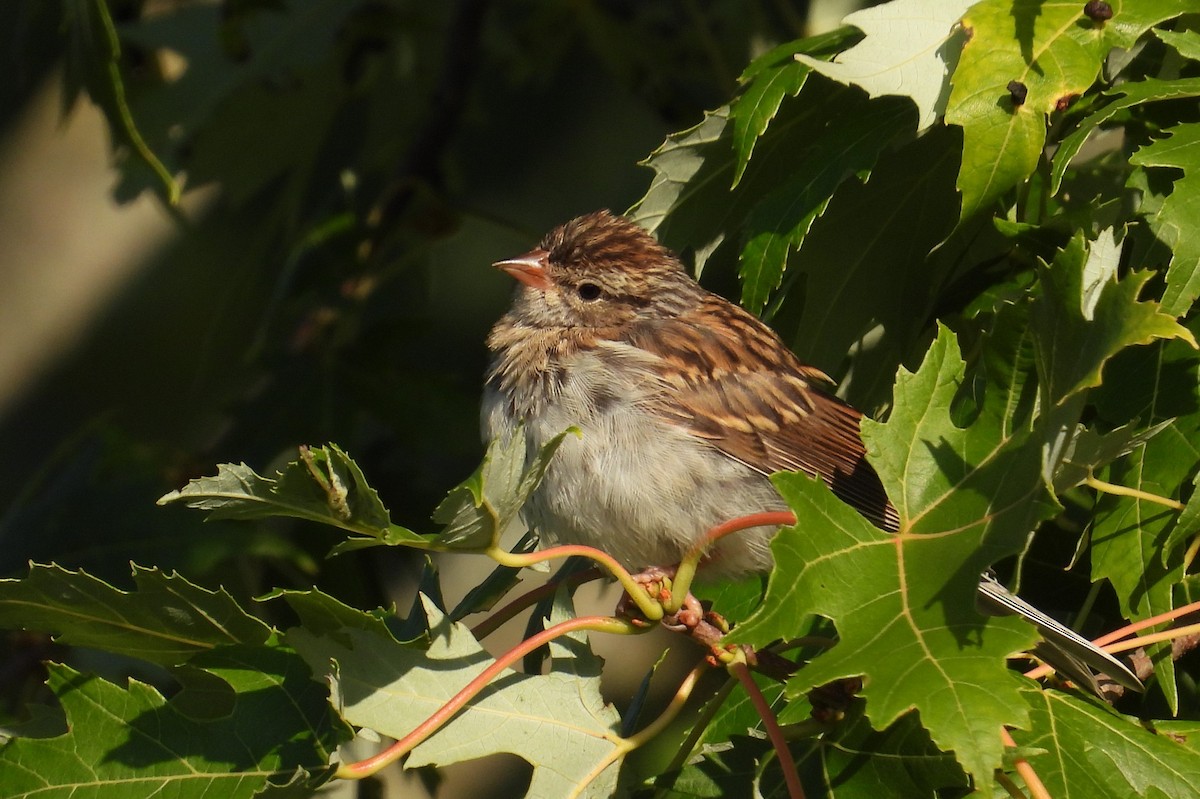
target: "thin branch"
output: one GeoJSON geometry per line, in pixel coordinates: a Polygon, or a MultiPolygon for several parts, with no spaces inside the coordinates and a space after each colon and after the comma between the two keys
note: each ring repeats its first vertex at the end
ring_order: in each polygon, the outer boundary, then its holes
{"type": "MultiPolygon", "coordinates": [[[[1030,793],[1031,799],[1051,799],[1051,795],[1044,785],[1031,765],[1023,758],[1019,757],[1014,760],[1014,765],[1017,772],[1023,778],[1030,793]]],[[[1005,745],[1015,749],[1017,745],[1008,730],[1001,726],[1001,738],[1005,745]]]]}
{"type": "Polygon", "coordinates": [[[1182,569],[1185,574],[1190,572],[1191,566],[1197,555],[1200,554],[1200,534],[1197,534],[1192,540],[1185,552],[1182,562],[1182,569]]]}
{"type": "Polygon", "coordinates": [[[739,680],[763,722],[765,730],[777,754],[789,795],[793,799],[804,799],[805,794],[799,778],[795,763],[782,730],[769,703],[756,685],[745,662],[738,661],[728,665],[728,670],[739,680]]]}
{"type": "Polygon", "coordinates": [[[706,662],[702,661],[685,676],[668,706],[656,719],[636,734],[619,740],[615,749],[594,766],[592,770],[579,781],[574,791],[569,795],[570,799],[577,797],[607,768],[613,763],[630,752],[642,746],[662,732],[666,727],[676,719],[685,706],[701,676],[710,668],[706,662]]]}
{"type": "Polygon", "coordinates": [[[95,0],[92,4],[98,21],[103,31],[107,48],[104,67],[106,72],[117,118],[110,120],[124,135],[133,151],[162,183],[168,208],[175,209],[179,204],[181,193],[179,184],[147,144],[141,134],[134,120],[127,101],[123,79],[120,70],[121,47],[119,37],[106,3],[102,0],[95,0]]]}
{"type": "Polygon", "coordinates": [[[1103,646],[1131,635],[1143,629],[1174,620],[1194,612],[1200,612],[1200,600],[1173,610],[1133,623],[1095,639],[1094,643],[1098,646],[1103,646]]]}
{"type": "Polygon", "coordinates": [[[644,630],[622,620],[601,616],[585,616],[568,620],[553,626],[523,641],[496,660],[410,733],[377,755],[352,764],[341,764],[334,775],[342,779],[362,779],[370,776],[399,759],[429,737],[452,718],[472,699],[476,696],[500,673],[532,651],[565,634],[579,630],[589,630],[620,634],[639,634],[644,630]]]}
{"type": "Polygon", "coordinates": [[[1009,795],[1013,799],[1028,799],[1025,795],[1011,778],[1001,770],[997,769],[994,776],[995,780],[1009,795]]]}
{"type": "Polygon", "coordinates": [[[1155,643],[1172,640],[1191,635],[1200,634],[1200,623],[1198,623],[1137,637],[1105,646],[1105,651],[1112,653],[1124,651],[1155,643]]]}

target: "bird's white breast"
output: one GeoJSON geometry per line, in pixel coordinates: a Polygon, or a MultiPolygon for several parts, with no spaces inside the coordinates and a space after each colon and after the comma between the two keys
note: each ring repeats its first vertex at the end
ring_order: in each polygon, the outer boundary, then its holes
{"type": "MultiPolygon", "coordinates": [[[[484,434],[489,438],[511,436],[522,419],[530,457],[548,441],[572,425],[580,428],[581,437],[565,437],[543,481],[523,510],[523,519],[549,543],[578,543],[605,550],[630,568],[673,564],[713,525],[745,513],[782,509],[783,503],[766,478],[720,452],[709,443],[662,419],[651,409],[671,389],[654,375],[654,364],[646,353],[618,342],[606,342],[598,348],[578,352],[561,364],[555,391],[516,397],[489,383],[482,408],[484,434]]],[[[711,571],[738,573],[761,570],[769,566],[769,529],[758,528],[733,535],[719,547],[711,571]]]]}

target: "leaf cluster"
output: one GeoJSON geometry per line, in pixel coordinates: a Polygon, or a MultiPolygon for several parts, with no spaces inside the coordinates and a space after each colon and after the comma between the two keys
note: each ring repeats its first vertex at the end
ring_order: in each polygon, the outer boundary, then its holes
{"type": "MultiPolygon", "coordinates": [[[[737,277],[744,305],[772,322],[804,360],[839,378],[841,393],[873,416],[862,426],[870,457],[901,517],[898,534],[876,530],[815,480],[788,472],[772,478],[798,519],[774,540],[776,566],[761,597],[755,586],[709,591],[736,626],[731,640],[763,648],[790,641],[801,667],[771,695],[809,795],[955,796],[969,792],[1036,791],[1028,765],[1052,795],[1200,797],[1195,668],[1167,642],[1150,643],[1138,664],[1149,689],[1114,706],[1060,685],[1043,686],[1015,674],[1007,662],[1037,640],[1024,621],[980,615],[974,601],[980,571],[997,567],[1011,584],[1090,633],[1165,614],[1196,600],[1195,558],[1200,527],[1200,361],[1194,305],[1200,294],[1200,114],[1200,32],[1187,4],[1166,0],[1102,3],[897,0],[848,16],[845,29],[776,46],[745,68],[729,102],[665,141],[646,161],[655,177],[631,214],[714,284],[737,277]],[[863,686],[836,715],[814,708],[814,690],[852,678],[863,686]]],[[[93,796],[306,794],[334,775],[335,750],[353,736],[406,738],[495,662],[460,620],[491,605],[518,581],[510,561],[453,611],[444,608],[432,568],[410,612],[356,609],[319,590],[275,592],[261,603],[289,620],[266,624],[263,610],[155,569],[134,568],[135,590],[126,592],[81,572],[36,565],[24,579],[0,582],[0,625],[53,635],[58,643],[127,655],[151,676],[119,684],[60,665],[50,667],[51,702],[33,708],[0,751],[0,791],[6,796],[93,796]]],[[[698,691],[674,730],[653,729],[677,745],[667,758],[630,758],[638,705],[623,718],[599,694],[600,663],[575,635],[552,642],[547,674],[503,671],[444,724],[409,747],[408,766],[441,765],[508,751],[532,764],[530,795],[785,796],[779,760],[762,738],[762,722],[736,689],[698,691]]],[[[452,491],[434,515],[442,531],[425,534],[397,525],[358,465],[336,446],[306,449],[273,477],[233,464],[162,499],[242,523],[282,516],[321,522],[348,533],[336,551],[388,546],[500,554],[499,538],[548,467],[560,438],[538,454],[494,443],[477,472],[452,491]]],[[[346,27],[350,5],[311,3],[269,53],[295,75],[318,86],[326,77],[305,67],[304,53],[346,27]]],[[[242,202],[306,177],[283,168],[293,155],[280,151],[225,189],[242,202]]],[[[172,174],[136,136],[118,96],[104,100],[120,142],[157,175],[172,174]]],[[[287,111],[298,124],[331,125],[266,90],[237,98],[268,117],[287,111]]],[[[226,46],[257,54],[254,27],[231,15],[226,46]]],[[[188,95],[196,124],[231,107],[201,93],[188,95]]],[[[101,6],[79,5],[90,31],[113,32],[101,6]]],[[[127,37],[162,44],[172,33],[148,24],[127,37]]],[[[265,80],[280,66],[251,57],[242,68],[265,80]]],[[[571,614],[563,595],[543,608],[553,624],[571,614]]],[[[340,231],[335,220],[307,237],[308,244],[340,231]]],[[[280,226],[304,215],[282,208],[280,226]]]]}

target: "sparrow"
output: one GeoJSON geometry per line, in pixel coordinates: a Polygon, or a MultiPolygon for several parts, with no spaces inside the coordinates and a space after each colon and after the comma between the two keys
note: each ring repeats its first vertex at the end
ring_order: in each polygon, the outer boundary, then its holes
{"type": "MultiPolygon", "coordinates": [[[[577,427],[582,435],[564,439],[543,479],[522,510],[522,518],[547,544],[570,543],[600,548],[631,569],[675,564],[711,527],[738,516],[788,508],[768,478],[775,471],[798,471],[822,479],[834,493],[882,530],[897,531],[900,518],[865,456],[858,411],[831,393],[832,381],[819,370],[801,363],[771,328],[749,312],[698,285],[675,255],[635,223],[602,209],[556,227],[531,252],[494,264],[519,282],[509,310],[493,327],[486,342],[491,354],[481,411],[483,438],[507,440],[520,432],[532,454],[568,427],[577,427]]],[[[985,576],[981,581],[980,605],[1029,618],[1054,645],[1124,684],[1141,686],[1129,668],[985,576]]],[[[721,539],[707,555],[706,576],[737,576],[771,569],[770,540],[777,528],[761,526],[721,539]]],[[[1079,680],[1078,662],[1065,672],[1079,680]]]]}

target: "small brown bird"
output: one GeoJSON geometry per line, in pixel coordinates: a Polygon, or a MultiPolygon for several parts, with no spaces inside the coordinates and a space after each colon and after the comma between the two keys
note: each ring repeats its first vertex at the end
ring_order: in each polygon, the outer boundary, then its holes
{"type": "MultiPolygon", "coordinates": [[[[822,372],[801,363],[771,329],[748,312],[699,286],[685,271],[679,259],[635,223],[600,210],[558,226],[530,253],[494,264],[520,281],[510,311],[494,326],[487,343],[493,355],[481,412],[485,438],[510,437],[521,423],[531,453],[573,424],[583,435],[565,439],[545,477],[522,512],[547,543],[580,543],[606,551],[630,568],[675,564],[710,527],[741,515],[787,508],[767,476],[781,470],[801,471],[824,480],[834,493],[883,530],[896,531],[899,518],[865,457],[858,411],[825,391],[831,382],[822,372]]],[[[1124,683],[1141,684],[1122,664],[985,577],[979,596],[1000,612],[1016,612],[1030,619],[1049,639],[1070,644],[1069,652],[1124,683]]],[[[722,539],[710,554],[705,573],[731,575],[770,570],[772,528],[755,528],[722,539]]]]}

